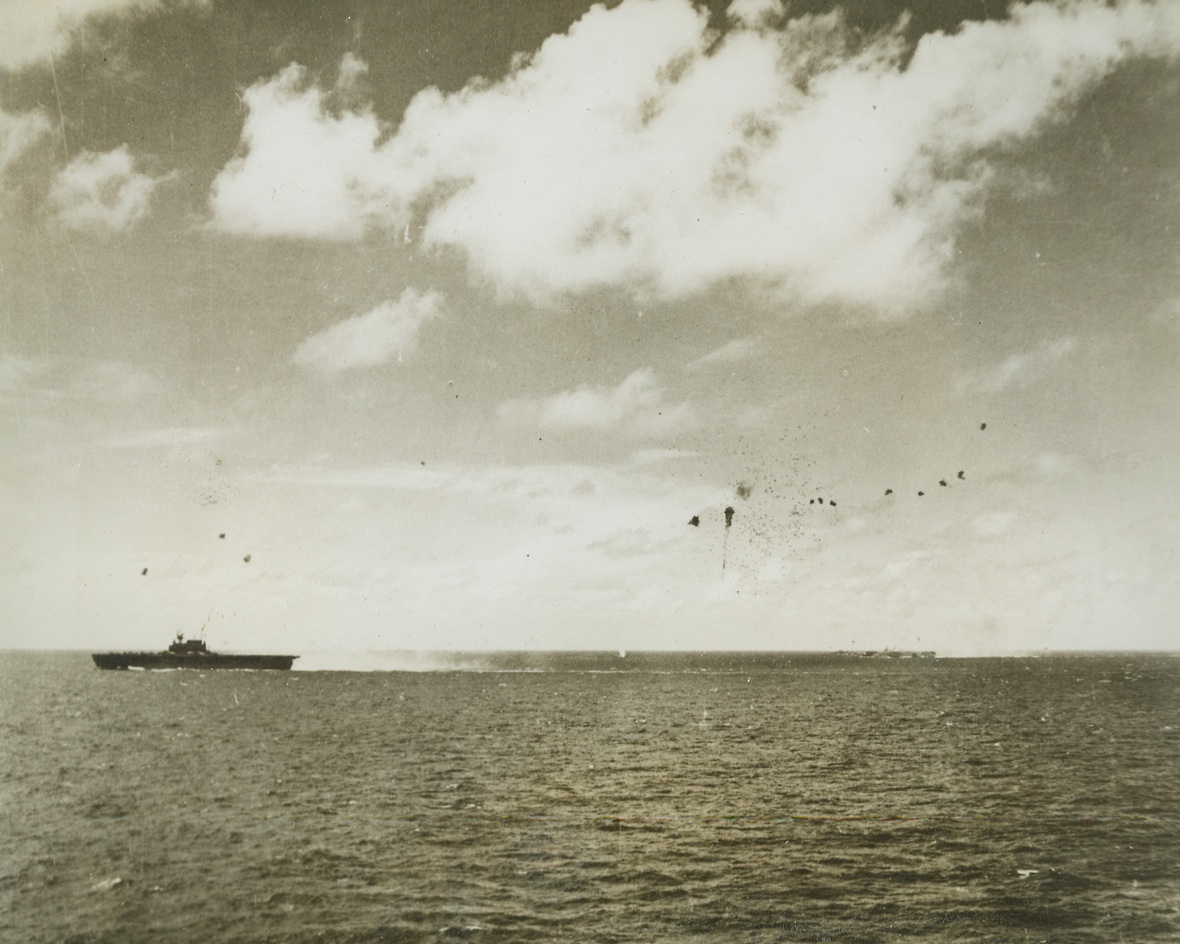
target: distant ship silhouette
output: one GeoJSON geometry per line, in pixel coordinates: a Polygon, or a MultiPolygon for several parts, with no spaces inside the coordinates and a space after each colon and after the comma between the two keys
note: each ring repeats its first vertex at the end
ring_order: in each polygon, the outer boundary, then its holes
{"type": "Polygon", "coordinates": [[[154,652],[113,652],[92,654],[92,659],[98,668],[108,670],[189,668],[208,669],[290,670],[297,655],[262,655],[217,653],[209,650],[203,640],[186,640],[182,634],[178,634],[166,651],[154,652]]]}

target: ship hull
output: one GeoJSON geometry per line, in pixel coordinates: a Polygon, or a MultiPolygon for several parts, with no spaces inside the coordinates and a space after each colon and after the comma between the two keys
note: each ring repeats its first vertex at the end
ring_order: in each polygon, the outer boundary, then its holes
{"type": "Polygon", "coordinates": [[[117,652],[113,653],[96,653],[91,656],[98,669],[115,670],[142,669],[193,669],[290,670],[297,656],[285,655],[246,655],[206,653],[200,654],[180,654],[168,652],[153,653],[143,652],[117,652]]]}

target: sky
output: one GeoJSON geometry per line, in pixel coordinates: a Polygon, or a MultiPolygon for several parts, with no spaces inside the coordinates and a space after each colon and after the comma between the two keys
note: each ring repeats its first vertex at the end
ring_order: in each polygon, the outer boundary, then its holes
{"type": "Polygon", "coordinates": [[[0,648],[160,648],[180,631],[237,651],[576,649],[920,649],[947,653],[1176,648],[1180,527],[1180,3],[1145,0],[1012,3],[946,0],[691,3],[687,0],[315,3],[310,0],[8,0],[0,53],[0,648]]]}

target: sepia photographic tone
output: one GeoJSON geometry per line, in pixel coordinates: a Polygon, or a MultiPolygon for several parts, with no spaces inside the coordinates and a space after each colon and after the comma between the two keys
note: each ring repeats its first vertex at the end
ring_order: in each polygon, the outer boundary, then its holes
{"type": "Polygon", "coordinates": [[[1173,942],[1180,934],[1180,662],[1176,655],[1180,345],[1180,5],[1166,0],[867,0],[609,0],[435,3],[424,0],[9,0],[0,14],[0,938],[24,944],[548,942],[1173,942]]]}

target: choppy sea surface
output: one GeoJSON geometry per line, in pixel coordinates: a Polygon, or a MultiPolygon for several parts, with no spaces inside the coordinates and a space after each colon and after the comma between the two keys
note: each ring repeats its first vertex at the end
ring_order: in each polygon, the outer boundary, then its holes
{"type": "Polygon", "coordinates": [[[1180,657],[1117,655],[961,660],[731,654],[504,655],[457,658],[458,672],[103,672],[83,654],[0,653],[0,940],[7,942],[515,942],[1175,942],[1180,933],[1180,657]]]}

